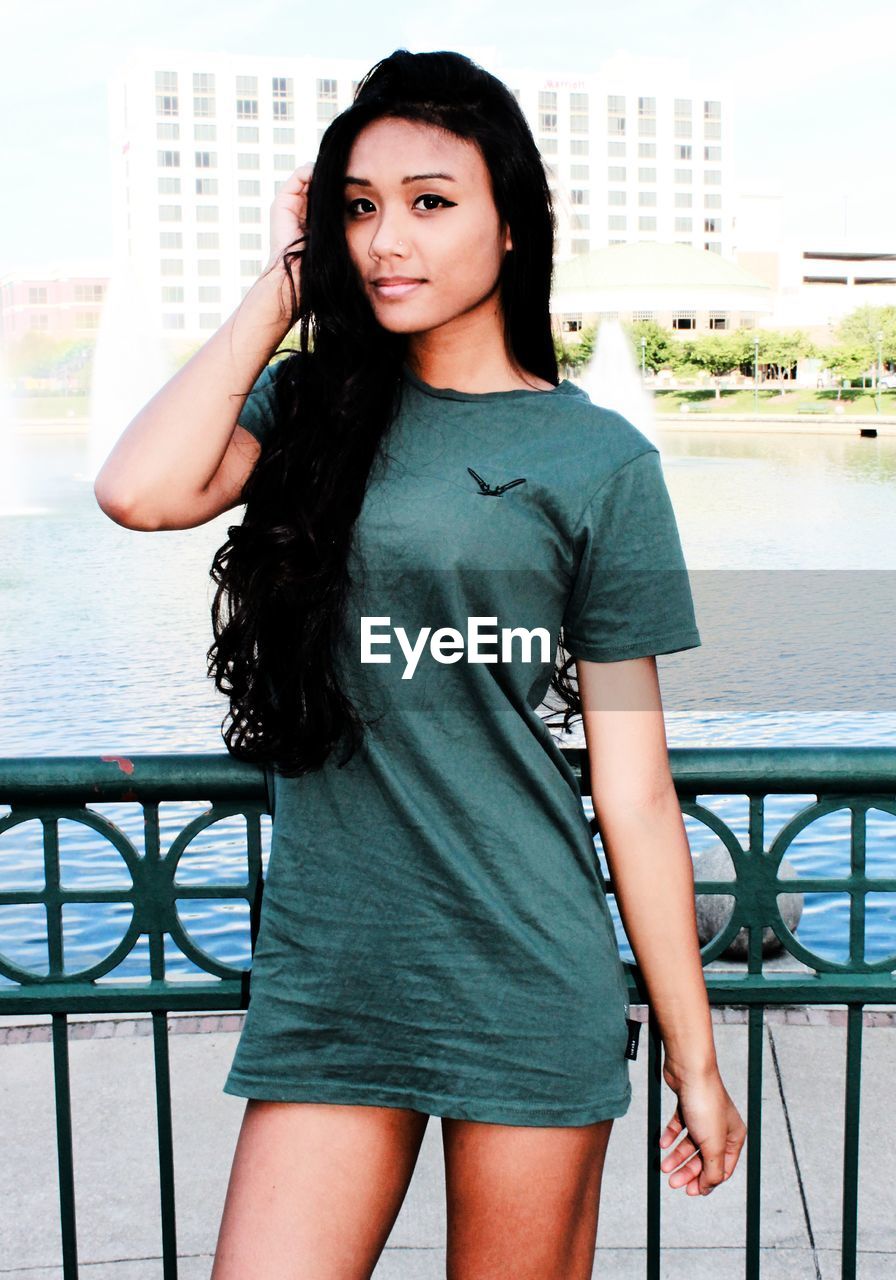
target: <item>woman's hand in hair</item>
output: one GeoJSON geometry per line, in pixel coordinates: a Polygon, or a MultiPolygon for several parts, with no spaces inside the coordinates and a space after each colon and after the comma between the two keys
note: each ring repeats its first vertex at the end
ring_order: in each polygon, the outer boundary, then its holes
{"type": "MultiPolygon", "coordinates": [[[[272,202],[270,214],[270,256],[265,271],[281,264],[284,253],[288,248],[302,248],[295,243],[305,237],[306,227],[307,195],[315,162],[309,161],[294,170],[285,181],[272,202]]],[[[298,290],[298,258],[291,264],[296,286],[298,290]]]]}

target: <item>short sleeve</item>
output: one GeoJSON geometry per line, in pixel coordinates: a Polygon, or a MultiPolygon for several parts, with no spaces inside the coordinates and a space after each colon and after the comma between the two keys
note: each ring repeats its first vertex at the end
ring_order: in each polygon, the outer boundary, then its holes
{"type": "Polygon", "coordinates": [[[614,661],[673,652],[700,646],[702,642],[696,622],[692,595],[675,516],[664,478],[659,452],[652,447],[621,465],[591,496],[575,530],[576,567],[563,618],[563,644],[571,656],[590,661],[614,661]]]}
{"type": "Polygon", "coordinates": [[[246,397],[237,420],[240,425],[262,443],[276,420],[277,407],[276,392],[276,382],[278,367],[286,361],[282,360],[268,365],[264,368],[246,397]]]}

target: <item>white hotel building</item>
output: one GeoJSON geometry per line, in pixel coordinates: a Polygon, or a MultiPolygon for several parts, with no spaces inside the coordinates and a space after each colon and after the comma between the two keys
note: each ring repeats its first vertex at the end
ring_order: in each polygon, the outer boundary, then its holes
{"type": "MultiPolygon", "coordinates": [[[[113,188],[116,200],[114,257],[138,266],[159,330],[199,339],[221,325],[262,269],[268,255],[268,208],[282,180],[298,165],[313,158],[329,121],[348,105],[370,61],[322,57],[267,56],[156,50],[126,64],[109,86],[113,188]]],[[[633,60],[588,74],[559,76],[488,65],[516,94],[549,170],[558,221],[557,261],[621,242],[681,243],[728,257],[734,253],[732,111],[721,89],[633,60]]]]}

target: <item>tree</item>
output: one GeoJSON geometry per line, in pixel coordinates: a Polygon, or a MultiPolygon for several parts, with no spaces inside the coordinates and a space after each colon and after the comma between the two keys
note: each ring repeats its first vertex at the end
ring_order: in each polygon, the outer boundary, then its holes
{"type": "Polygon", "coordinates": [[[864,374],[873,358],[870,347],[859,343],[846,341],[822,353],[826,367],[838,376],[838,400],[840,400],[843,380],[851,380],[864,374]]]}
{"type": "Polygon", "coordinates": [[[715,380],[716,399],[720,399],[720,377],[738,367],[742,356],[741,345],[733,334],[715,333],[695,339],[687,340],[681,344],[686,362],[710,374],[715,380]]]}
{"type": "Polygon", "coordinates": [[[654,373],[661,369],[673,366],[675,361],[674,343],[668,330],[654,320],[642,320],[623,326],[632,344],[638,366],[640,369],[642,357],[642,338],[646,340],[644,348],[644,368],[654,373]]]}
{"type": "Polygon", "coordinates": [[[854,349],[861,347],[866,348],[871,353],[867,365],[851,376],[860,376],[877,358],[878,343],[877,334],[882,332],[881,355],[885,363],[896,363],[896,306],[874,306],[867,304],[856,309],[841,320],[834,330],[837,348],[854,349]]]}
{"type": "Polygon", "coordinates": [[[597,332],[596,327],[592,325],[579,331],[579,340],[574,342],[566,342],[562,336],[554,329],[553,338],[555,356],[559,366],[566,371],[567,376],[586,366],[593,356],[596,343],[597,332]]]}

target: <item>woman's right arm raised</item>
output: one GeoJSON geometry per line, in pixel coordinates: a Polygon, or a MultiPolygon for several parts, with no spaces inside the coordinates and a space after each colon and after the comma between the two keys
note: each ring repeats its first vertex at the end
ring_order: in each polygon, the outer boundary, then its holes
{"type": "MultiPolygon", "coordinates": [[[[237,423],[248,392],[284,339],[290,328],[290,290],[282,263],[283,251],[304,232],[307,191],[313,165],[309,162],[293,172],[278,193],[271,208],[271,255],[267,266],[228,319],[139,412],[127,426],[95,478],[94,491],[99,506],[111,519],[127,528],[149,531],[195,527],[240,504],[242,490],[262,448],[256,438],[237,423]]],[[[292,273],[298,295],[298,260],[292,273]]]]}

